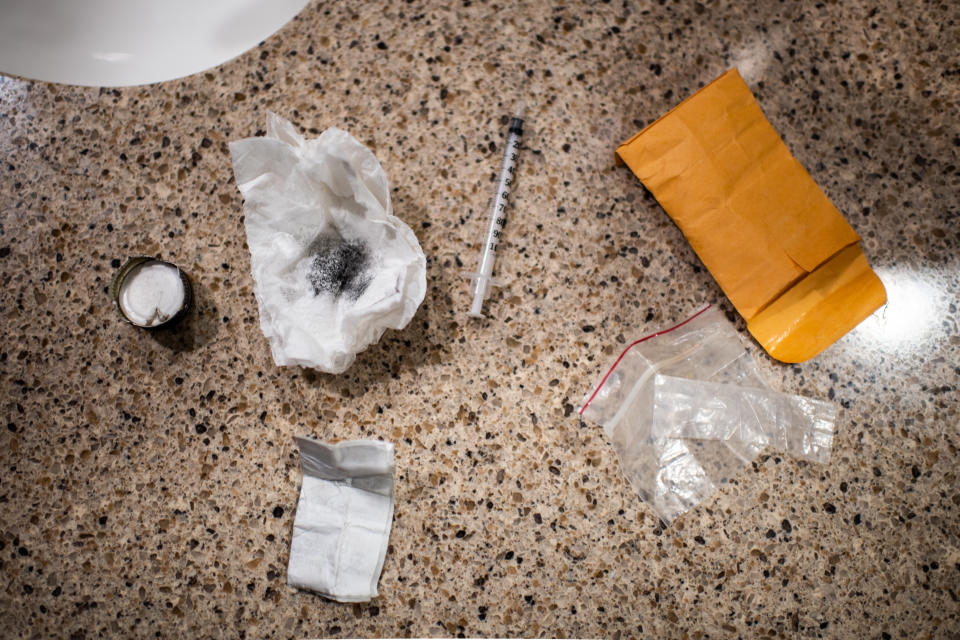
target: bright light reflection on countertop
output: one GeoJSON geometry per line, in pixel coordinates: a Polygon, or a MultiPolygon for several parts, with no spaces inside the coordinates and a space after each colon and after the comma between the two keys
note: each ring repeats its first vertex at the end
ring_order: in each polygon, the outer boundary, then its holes
{"type": "Polygon", "coordinates": [[[730,67],[736,67],[746,83],[752,87],[765,78],[768,67],[774,62],[774,53],[789,46],[785,30],[781,27],[772,27],[761,34],[755,34],[746,39],[745,44],[732,50],[729,59],[730,67]]]}
{"type": "Polygon", "coordinates": [[[34,111],[30,106],[30,97],[29,88],[31,81],[8,76],[0,74],[0,101],[6,107],[8,117],[3,120],[4,126],[0,128],[0,157],[12,157],[16,152],[12,146],[5,146],[23,132],[27,118],[16,116],[24,116],[33,117],[34,111]]]}
{"type": "Polygon", "coordinates": [[[732,56],[731,66],[736,67],[742,78],[749,84],[753,84],[761,79],[772,58],[772,50],[769,44],[757,37],[745,46],[736,51],[732,56]]]}
{"type": "Polygon", "coordinates": [[[886,289],[887,303],[864,321],[852,332],[853,336],[885,351],[893,349],[907,349],[928,343],[940,326],[945,308],[945,298],[940,291],[923,272],[901,268],[877,268],[877,272],[886,289]]]}

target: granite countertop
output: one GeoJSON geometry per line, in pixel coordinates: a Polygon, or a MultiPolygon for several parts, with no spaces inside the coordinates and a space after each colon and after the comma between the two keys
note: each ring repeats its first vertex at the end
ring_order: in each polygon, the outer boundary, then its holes
{"type": "Polygon", "coordinates": [[[315,3],[262,45],[213,70],[158,85],[119,89],[78,88],[0,76],[0,275],[2,282],[0,481],[0,608],[4,637],[305,636],[883,637],[948,638],[960,635],[960,481],[958,477],[960,222],[960,5],[907,2],[782,3],[525,3],[510,7],[480,3],[315,3]],[[731,66],[737,66],[786,144],[863,238],[864,251],[888,288],[890,304],[819,357],[803,365],[783,365],[766,358],[671,220],[612,153],[618,144],[731,66]],[[340,377],[274,365],[258,322],[241,209],[227,144],[263,131],[267,109],[292,120],[311,138],[330,125],[345,129],[374,150],[390,177],[395,213],[415,230],[428,259],[426,300],[407,329],[389,332],[340,377]],[[718,494],[665,528],[621,476],[612,446],[598,426],[579,421],[574,408],[611,358],[633,339],[674,323],[711,301],[733,319],[774,388],[835,401],[840,410],[832,460],[820,466],[766,452],[718,494]],[[286,586],[286,565],[300,479],[294,434],[330,440],[381,438],[396,443],[396,512],[377,599],[363,605],[338,604],[286,586]],[[197,306],[187,332],[154,335],[118,321],[105,290],[120,260],[142,254],[162,256],[186,268],[196,286],[197,306]],[[488,320],[467,319],[470,294],[461,272],[474,264],[509,114],[518,95],[526,99],[528,123],[499,272],[511,281],[487,302],[488,320]]]}

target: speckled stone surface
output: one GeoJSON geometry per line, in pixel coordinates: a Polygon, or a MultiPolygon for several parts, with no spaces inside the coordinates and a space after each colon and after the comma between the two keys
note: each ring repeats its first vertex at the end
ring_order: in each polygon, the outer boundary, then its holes
{"type": "Polygon", "coordinates": [[[960,499],[958,423],[960,248],[960,6],[952,2],[732,3],[434,4],[415,1],[401,4],[316,3],[259,47],[204,74],[145,88],[89,89],[0,78],[0,408],[0,615],[3,637],[133,637],[476,636],[956,638],[960,633],[960,499]],[[809,364],[782,366],[760,352],[674,224],[612,153],[617,144],[734,64],[794,153],[862,236],[865,251],[889,289],[890,305],[809,364]],[[274,366],[258,324],[239,194],[233,182],[227,142],[262,132],[267,109],[293,120],[311,137],[330,125],[346,129],[375,151],[390,177],[395,212],[415,230],[428,257],[427,298],[406,330],[389,332],[340,377],[274,366]],[[823,467],[766,454],[718,494],[665,529],[620,476],[615,455],[599,427],[578,421],[574,408],[607,363],[628,341],[682,319],[707,302],[719,303],[738,327],[776,389],[834,400],[840,407],[833,459],[823,467]],[[330,439],[381,438],[396,442],[396,513],[377,600],[344,606],[286,586],[285,572],[300,477],[294,434],[330,439]],[[194,279],[198,308],[179,334],[150,334],[119,322],[105,291],[119,260],[143,253],[180,263],[194,279]],[[466,318],[470,291],[460,272],[474,268],[508,116],[518,95],[528,104],[528,126],[499,273],[512,281],[490,299],[485,322],[466,318]]]}

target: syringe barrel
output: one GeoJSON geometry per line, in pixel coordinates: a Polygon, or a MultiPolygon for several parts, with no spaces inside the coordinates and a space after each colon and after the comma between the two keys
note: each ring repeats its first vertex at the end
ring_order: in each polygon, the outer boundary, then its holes
{"type": "Polygon", "coordinates": [[[503,231],[507,221],[507,207],[511,188],[514,181],[516,166],[522,133],[523,119],[515,117],[511,119],[502,162],[497,183],[497,189],[492,200],[488,226],[475,281],[473,312],[489,292],[489,280],[492,275],[496,254],[503,236],[503,231]]]}

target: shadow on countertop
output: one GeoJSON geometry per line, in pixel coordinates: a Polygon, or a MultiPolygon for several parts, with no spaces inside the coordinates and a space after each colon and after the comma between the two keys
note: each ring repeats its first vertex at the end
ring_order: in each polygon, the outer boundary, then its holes
{"type": "Polygon", "coordinates": [[[220,330],[218,308],[212,297],[208,288],[194,278],[191,282],[193,294],[193,302],[187,314],[169,327],[164,327],[150,331],[150,336],[160,345],[176,353],[191,352],[203,346],[212,342],[220,330]]]}

